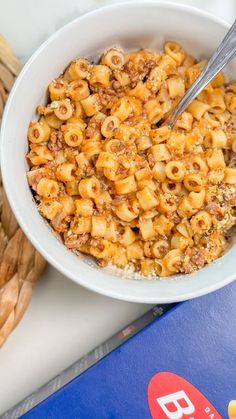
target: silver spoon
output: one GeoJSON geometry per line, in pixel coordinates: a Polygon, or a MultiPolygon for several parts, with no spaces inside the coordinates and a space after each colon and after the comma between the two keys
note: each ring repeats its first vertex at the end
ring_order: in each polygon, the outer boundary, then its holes
{"type": "Polygon", "coordinates": [[[185,94],[181,99],[177,105],[170,114],[165,121],[164,124],[171,128],[173,127],[175,123],[178,118],[184,111],[188,106],[205,87],[236,55],[236,19],[235,21],[219,46],[214,53],[201,73],[185,94]]]}

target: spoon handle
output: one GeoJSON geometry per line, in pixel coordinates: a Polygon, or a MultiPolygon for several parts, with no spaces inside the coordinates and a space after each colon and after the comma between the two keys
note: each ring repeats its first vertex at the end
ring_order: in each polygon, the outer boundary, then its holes
{"type": "Polygon", "coordinates": [[[172,128],[175,123],[177,119],[184,111],[188,106],[198,95],[206,86],[225,66],[229,62],[236,56],[236,19],[235,21],[219,46],[213,54],[201,73],[182,98],[166,120],[164,124],[172,128]]]}

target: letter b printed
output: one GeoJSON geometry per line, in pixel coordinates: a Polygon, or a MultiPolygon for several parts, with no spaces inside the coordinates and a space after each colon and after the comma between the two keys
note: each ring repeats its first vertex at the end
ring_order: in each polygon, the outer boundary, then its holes
{"type": "Polygon", "coordinates": [[[180,419],[184,417],[184,415],[188,415],[193,414],[195,410],[194,406],[184,391],[179,391],[159,398],[157,398],[157,403],[158,403],[168,419],[180,419]],[[182,406],[184,402],[185,407],[182,407],[182,406]],[[181,400],[183,402],[180,404],[181,400]],[[175,410],[173,408],[174,406],[175,410]],[[169,409],[168,407],[169,404],[169,409]]]}

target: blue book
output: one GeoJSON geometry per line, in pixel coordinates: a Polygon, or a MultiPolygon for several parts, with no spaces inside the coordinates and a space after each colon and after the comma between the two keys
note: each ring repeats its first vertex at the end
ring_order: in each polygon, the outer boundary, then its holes
{"type": "Polygon", "coordinates": [[[236,418],[236,281],[222,289],[206,296],[176,305],[163,313],[132,337],[76,377],[30,410],[21,416],[24,419],[144,419],[186,419],[203,419],[236,418]]]}

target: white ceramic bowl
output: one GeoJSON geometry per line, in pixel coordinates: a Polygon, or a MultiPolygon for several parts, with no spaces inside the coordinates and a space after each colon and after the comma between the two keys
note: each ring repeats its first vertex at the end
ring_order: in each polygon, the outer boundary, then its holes
{"type": "MultiPolygon", "coordinates": [[[[193,8],[169,3],[142,2],[121,4],[96,10],[73,21],[58,31],[39,48],[24,67],[13,88],[4,113],[1,136],[1,166],[5,189],[15,215],[25,233],[45,258],[61,272],[76,282],[95,291],[119,299],[147,303],[162,303],[185,300],[205,294],[223,286],[232,281],[236,276],[236,246],[232,246],[224,256],[198,272],[183,276],[178,276],[163,280],[136,280],[132,276],[120,277],[115,272],[99,269],[90,259],[77,256],[67,249],[54,235],[43,218],[39,215],[27,183],[26,174],[27,167],[25,157],[27,146],[27,129],[29,121],[35,117],[34,110],[38,104],[44,101],[46,87],[51,79],[58,75],[72,59],[78,56],[98,57],[104,49],[118,44],[125,48],[161,48],[165,40],[176,40],[183,44],[187,51],[197,57],[208,57],[221,40],[229,25],[216,18],[193,8]]],[[[236,71],[236,66],[233,62],[228,69],[229,75],[236,71]]]]}

